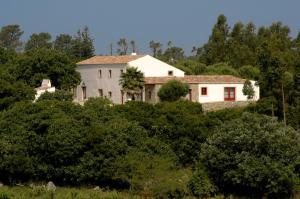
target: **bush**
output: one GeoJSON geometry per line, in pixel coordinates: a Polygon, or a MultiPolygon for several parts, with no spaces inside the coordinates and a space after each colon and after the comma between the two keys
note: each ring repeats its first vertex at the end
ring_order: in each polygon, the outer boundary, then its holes
{"type": "Polygon", "coordinates": [[[199,167],[198,167],[194,173],[188,184],[188,186],[193,195],[200,198],[210,197],[217,193],[217,187],[213,184],[207,173],[203,168],[199,167]]]}
{"type": "Polygon", "coordinates": [[[202,147],[200,157],[201,161],[208,171],[213,180],[222,191],[234,192],[246,195],[256,195],[273,194],[277,196],[284,194],[288,195],[292,192],[292,188],[299,173],[299,169],[300,146],[300,136],[296,131],[289,127],[285,127],[274,119],[266,116],[261,116],[248,113],[244,113],[242,117],[228,122],[218,128],[213,136],[209,138],[202,147]]]}
{"type": "Polygon", "coordinates": [[[72,101],[73,99],[73,94],[67,91],[61,90],[57,90],[53,93],[45,92],[45,93],[41,95],[37,101],[46,100],[51,100],[68,101],[72,101]]]}
{"type": "Polygon", "coordinates": [[[160,88],[159,92],[158,90],[158,95],[161,101],[175,101],[179,99],[181,98],[179,97],[184,97],[188,94],[189,88],[188,84],[182,82],[177,80],[170,80],[160,88]]]}

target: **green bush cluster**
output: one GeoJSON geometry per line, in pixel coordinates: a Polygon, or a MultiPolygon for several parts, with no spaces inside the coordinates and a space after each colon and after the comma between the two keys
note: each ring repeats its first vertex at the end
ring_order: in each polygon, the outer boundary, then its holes
{"type": "Polygon", "coordinates": [[[38,181],[53,181],[59,185],[97,185],[111,189],[127,189],[144,196],[154,196],[158,198],[179,198],[189,195],[194,195],[198,197],[207,197],[223,192],[251,195],[253,192],[261,194],[289,195],[299,176],[299,135],[290,127],[285,127],[271,118],[255,114],[243,114],[244,109],[228,109],[203,114],[201,104],[183,100],[172,102],[164,102],[153,105],[141,102],[129,102],[124,105],[112,105],[109,100],[100,98],[91,98],[82,106],[66,101],[50,98],[41,100],[34,103],[25,101],[17,103],[7,110],[0,113],[0,181],[11,184],[21,182],[38,181]]]}

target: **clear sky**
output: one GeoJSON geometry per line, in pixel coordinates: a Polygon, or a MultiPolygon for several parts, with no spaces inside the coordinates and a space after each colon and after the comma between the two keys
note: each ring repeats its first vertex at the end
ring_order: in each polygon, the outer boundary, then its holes
{"type": "Polygon", "coordinates": [[[281,21],[292,29],[291,36],[294,38],[300,29],[300,0],[1,0],[0,5],[0,26],[11,24],[19,24],[24,32],[23,40],[27,39],[30,34],[38,32],[47,32],[51,33],[54,39],[57,34],[64,33],[74,35],[79,28],[83,28],[86,24],[90,29],[91,35],[94,40],[97,54],[107,54],[110,41],[115,43],[120,37],[125,37],[129,40],[136,40],[140,53],[149,53],[148,45],[150,40],[158,41],[164,44],[171,40],[173,44],[184,48],[188,54],[193,46],[199,46],[208,40],[212,28],[219,14],[226,14],[230,27],[237,21],[247,22],[252,21],[258,26],[265,25],[269,25],[275,21],[281,21]]]}

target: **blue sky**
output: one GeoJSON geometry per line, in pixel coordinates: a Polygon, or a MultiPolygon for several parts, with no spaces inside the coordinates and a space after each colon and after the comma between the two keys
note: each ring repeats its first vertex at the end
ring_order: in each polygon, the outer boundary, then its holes
{"type": "MultiPolygon", "coordinates": [[[[295,37],[300,29],[300,0],[184,0],[75,0],[1,0],[0,9],[0,26],[11,24],[19,24],[24,31],[23,40],[27,39],[30,34],[37,32],[47,32],[51,33],[54,39],[57,34],[64,33],[74,35],[79,28],[83,28],[86,25],[90,28],[91,36],[95,40],[96,54],[107,54],[110,41],[115,43],[120,37],[125,37],[129,40],[135,40],[138,45],[140,53],[149,53],[148,45],[150,40],[159,41],[165,45],[170,39],[173,44],[184,48],[189,53],[193,45],[199,46],[206,42],[210,34],[212,28],[219,14],[226,14],[230,27],[237,21],[247,22],[252,21],[258,26],[265,25],[269,25],[275,21],[281,21],[292,29],[291,36],[295,37]]],[[[116,50],[116,44],[113,46],[116,50]]]]}

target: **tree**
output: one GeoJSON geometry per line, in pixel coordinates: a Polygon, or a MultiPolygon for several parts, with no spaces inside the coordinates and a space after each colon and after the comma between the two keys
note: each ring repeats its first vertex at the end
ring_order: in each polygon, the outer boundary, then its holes
{"type": "Polygon", "coordinates": [[[161,50],[162,44],[158,42],[156,42],[152,40],[151,42],[150,40],[149,46],[152,51],[153,55],[153,57],[156,57],[161,55],[162,53],[162,48],[161,50]]]}
{"type": "Polygon", "coordinates": [[[296,131],[289,127],[285,127],[282,123],[277,122],[275,118],[271,118],[267,116],[252,114],[248,113],[244,113],[242,117],[227,122],[215,129],[214,133],[202,146],[200,156],[200,161],[208,171],[211,178],[216,185],[223,191],[227,193],[233,192],[248,196],[259,196],[268,195],[273,199],[272,194],[283,199],[283,194],[291,194],[295,181],[299,175],[300,135],[296,131]]]}
{"type": "Polygon", "coordinates": [[[22,80],[28,84],[33,87],[39,87],[43,79],[51,79],[52,85],[59,89],[67,90],[75,87],[79,84],[80,80],[80,74],[75,70],[76,66],[70,59],[67,55],[59,51],[51,49],[44,49],[39,49],[28,52],[21,57],[18,61],[18,65],[15,72],[18,80],[22,80]]]}
{"type": "Polygon", "coordinates": [[[244,65],[246,66],[242,66],[238,71],[239,75],[243,78],[254,80],[259,80],[260,76],[260,71],[258,67],[256,67],[249,65],[244,65]]]}
{"type": "Polygon", "coordinates": [[[201,61],[208,65],[220,62],[224,62],[227,48],[227,42],[229,31],[229,27],[227,23],[227,19],[223,14],[219,16],[218,17],[217,21],[212,30],[212,33],[209,38],[208,43],[205,44],[198,52],[199,52],[198,56],[199,56],[201,61]]]}
{"type": "Polygon", "coordinates": [[[251,81],[250,81],[247,79],[244,84],[243,87],[242,91],[244,95],[246,95],[248,100],[253,99],[254,95],[255,97],[255,92],[252,84],[251,81]]]}
{"type": "Polygon", "coordinates": [[[23,30],[22,32],[19,25],[8,25],[2,27],[0,33],[0,46],[1,46],[7,49],[11,49],[16,50],[16,48],[21,46],[22,44],[21,40],[20,42],[20,38],[23,34],[23,30]]]}
{"type": "Polygon", "coordinates": [[[127,55],[128,45],[127,39],[125,38],[121,38],[117,43],[117,44],[119,47],[117,50],[118,54],[121,55],[127,55]]]}
{"type": "Polygon", "coordinates": [[[67,54],[67,55],[71,55],[72,43],[72,36],[71,36],[67,34],[61,34],[57,36],[54,42],[54,49],[58,50],[67,54]]]}
{"type": "Polygon", "coordinates": [[[95,49],[93,44],[93,40],[90,36],[89,29],[86,25],[83,30],[84,31],[78,30],[72,41],[72,46],[71,53],[72,57],[78,60],[80,60],[92,57],[94,54],[95,49]]]}
{"type": "Polygon", "coordinates": [[[7,73],[2,72],[0,75],[0,111],[1,111],[10,107],[17,102],[22,101],[32,101],[34,98],[35,93],[34,89],[20,81],[16,81],[14,77],[7,73]]]}
{"type": "Polygon", "coordinates": [[[25,51],[27,51],[40,48],[45,48],[49,49],[52,48],[51,35],[49,33],[43,32],[41,33],[35,33],[31,35],[29,40],[26,42],[25,47],[25,51]]]}
{"type": "Polygon", "coordinates": [[[131,67],[127,69],[125,73],[122,73],[120,78],[119,83],[122,87],[122,88],[125,92],[130,94],[132,100],[135,100],[135,95],[141,93],[142,90],[144,86],[144,78],[143,73],[136,68],[135,67],[131,67]]]}
{"type": "Polygon", "coordinates": [[[162,60],[163,59],[171,63],[177,62],[183,59],[184,59],[184,50],[182,48],[174,46],[169,46],[171,47],[168,47],[165,51],[162,56],[162,60]]]}
{"type": "Polygon", "coordinates": [[[132,53],[136,53],[137,51],[137,46],[135,41],[133,40],[130,42],[131,48],[132,53]]]}
{"type": "Polygon", "coordinates": [[[170,80],[159,89],[158,94],[159,97],[161,101],[175,101],[181,98],[182,97],[184,97],[188,94],[189,88],[188,84],[182,82],[178,80],[170,80]]]}

